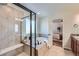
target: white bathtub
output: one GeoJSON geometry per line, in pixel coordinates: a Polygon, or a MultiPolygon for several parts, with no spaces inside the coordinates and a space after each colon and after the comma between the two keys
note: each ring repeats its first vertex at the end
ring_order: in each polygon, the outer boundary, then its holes
{"type": "MultiPolygon", "coordinates": [[[[40,44],[39,45],[36,41],[36,51],[38,52],[36,52],[38,56],[43,55],[45,54],[48,49],[46,39],[47,41],[47,38],[41,37],[37,37],[36,40],[39,41],[40,44]]],[[[30,54],[30,40],[28,40],[29,41],[26,41],[24,46],[24,50],[29,56],[30,54]]],[[[32,55],[34,55],[35,44],[34,43],[34,38],[32,38],[32,55]]]]}

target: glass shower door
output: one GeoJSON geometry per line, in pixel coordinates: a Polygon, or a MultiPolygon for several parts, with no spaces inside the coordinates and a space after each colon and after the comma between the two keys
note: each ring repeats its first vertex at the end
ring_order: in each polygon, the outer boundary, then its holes
{"type": "Polygon", "coordinates": [[[36,44],[36,14],[34,13],[32,13],[32,48],[33,46],[32,51],[32,53],[35,57],[37,55],[36,44]]]}
{"type": "Polygon", "coordinates": [[[35,14],[31,12],[29,14],[21,19],[24,20],[22,22],[22,34],[21,32],[22,36],[22,43],[24,43],[24,51],[27,55],[31,56],[34,55],[32,56],[36,55],[36,25],[35,14]]]}
{"type": "Polygon", "coordinates": [[[30,16],[30,12],[27,13],[29,14],[22,18],[23,21],[22,22],[22,31],[21,29],[22,33],[21,32],[22,36],[21,39],[22,37],[22,42],[24,45],[24,53],[25,53],[29,56],[33,55],[32,54],[31,50],[32,50],[31,46],[30,43],[31,45],[30,39],[31,41],[31,22],[30,18],[31,20],[30,16]]]}

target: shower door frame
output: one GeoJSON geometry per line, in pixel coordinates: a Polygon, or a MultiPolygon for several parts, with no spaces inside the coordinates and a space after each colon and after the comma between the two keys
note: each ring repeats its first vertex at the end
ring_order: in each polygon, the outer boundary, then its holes
{"type": "MultiPolygon", "coordinates": [[[[12,3],[15,5],[25,10],[26,12],[27,10],[30,14],[30,56],[32,56],[32,14],[34,14],[35,16],[34,15],[35,20],[34,18],[35,24],[34,23],[35,28],[35,35],[34,33],[35,37],[35,44],[34,42],[35,46],[34,51],[34,55],[37,56],[36,48],[36,13],[27,8],[19,3],[12,3]]],[[[22,40],[22,36],[20,39],[22,40]]],[[[22,34],[22,33],[21,32],[21,34],[22,34]]]]}

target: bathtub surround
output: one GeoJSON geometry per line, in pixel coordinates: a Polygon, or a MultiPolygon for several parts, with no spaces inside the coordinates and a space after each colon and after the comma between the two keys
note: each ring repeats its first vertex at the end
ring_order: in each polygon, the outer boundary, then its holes
{"type": "MultiPolygon", "coordinates": [[[[45,55],[45,54],[48,50],[48,48],[46,44],[47,43],[42,43],[42,44],[35,46],[37,47],[36,50],[36,56],[41,56],[45,55]]],[[[30,51],[29,53],[30,49],[29,43],[28,45],[27,42],[24,46],[24,51],[28,56],[30,53],[30,51]]],[[[32,47],[32,54],[34,57],[34,49],[36,48],[32,47]]]]}

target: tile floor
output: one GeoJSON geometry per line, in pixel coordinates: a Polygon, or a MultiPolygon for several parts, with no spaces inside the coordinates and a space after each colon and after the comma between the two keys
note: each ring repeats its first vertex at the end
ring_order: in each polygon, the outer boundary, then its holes
{"type": "Polygon", "coordinates": [[[54,41],[53,40],[53,45],[57,46],[62,47],[62,42],[54,41]]]}
{"type": "Polygon", "coordinates": [[[75,55],[71,52],[73,51],[64,50],[62,47],[54,46],[50,49],[49,50],[45,55],[46,56],[73,56],[75,55]]]}
{"type": "MultiPolygon", "coordinates": [[[[65,50],[61,47],[55,46],[55,45],[51,47],[44,56],[74,56],[74,53],[73,55],[72,51],[65,50]]],[[[22,53],[17,56],[29,56],[27,54],[23,52],[24,53],[22,53]]]]}
{"type": "Polygon", "coordinates": [[[16,55],[19,56],[29,56],[24,52],[20,53],[22,54],[16,55]]]}

